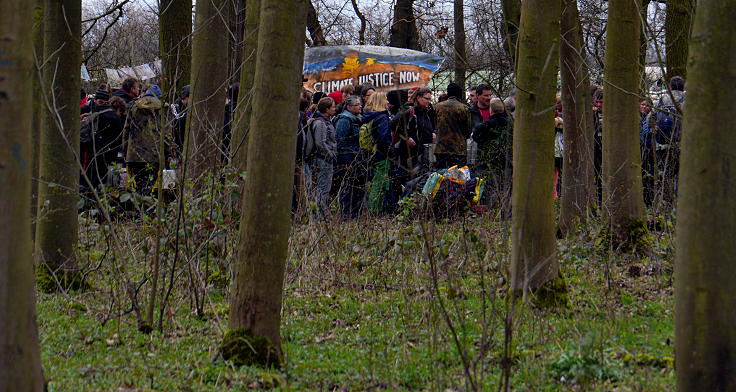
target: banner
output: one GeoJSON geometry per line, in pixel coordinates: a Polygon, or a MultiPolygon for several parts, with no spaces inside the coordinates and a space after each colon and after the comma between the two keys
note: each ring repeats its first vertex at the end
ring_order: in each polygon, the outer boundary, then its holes
{"type": "Polygon", "coordinates": [[[106,68],[104,69],[108,82],[113,85],[119,85],[126,77],[132,77],[141,80],[146,80],[154,78],[161,74],[161,60],[156,60],[156,61],[132,67],[124,67],[116,69],[106,68]]]}
{"type": "Polygon", "coordinates": [[[346,85],[369,84],[379,91],[387,91],[427,86],[433,73],[440,68],[444,58],[435,55],[412,50],[391,47],[358,45],[346,45],[344,46],[326,46],[306,48],[303,72],[306,80],[303,84],[306,89],[312,92],[319,91],[327,93],[339,90],[346,85]]]}

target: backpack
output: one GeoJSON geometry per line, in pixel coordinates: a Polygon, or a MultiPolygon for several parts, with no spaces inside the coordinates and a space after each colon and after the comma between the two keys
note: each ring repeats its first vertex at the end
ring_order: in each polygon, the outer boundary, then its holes
{"type": "Polygon", "coordinates": [[[95,134],[97,122],[95,121],[99,115],[107,112],[114,111],[110,108],[98,112],[86,113],[81,116],[80,137],[80,143],[85,144],[92,143],[95,134]]]}
{"type": "Polygon", "coordinates": [[[369,121],[369,122],[362,124],[359,130],[359,144],[362,149],[374,154],[377,150],[377,146],[373,131],[373,120],[369,121]]]}
{"type": "MultiPolygon", "coordinates": [[[[681,130],[681,119],[677,109],[674,105],[665,105],[657,108],[656,119],[656,124],[658,131],[655,136],[657,144],[669,144],[679,142],[681,130]]],[[[678,99],[678,103],[682,109],[684,99],[678,99]]]]}
{"type": "Polygon", "coordinates": [[[299,161],[308,160],[314,155],[315,151],[315,147],[313,126],[315,119],[309,119],[305,125],[299,128],[297,135],[297,160],[299,161]]]}

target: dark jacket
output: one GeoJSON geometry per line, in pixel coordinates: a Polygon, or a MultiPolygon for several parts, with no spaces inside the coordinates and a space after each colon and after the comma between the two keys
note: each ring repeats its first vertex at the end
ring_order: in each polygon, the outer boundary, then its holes
{"type": "Polygon", "coordinates": [[[478,126],[482,123],[483,123],[483,119],[477,104],[471,106],[471,112],[472,128],[474,128],[478,126]]]}
{"type": "Polygon", "coordinates": [[[339,165],[350,165],[360,151],[359,136],[360,127],[362,123],[361,118],[346,110],[333,118],[333,123],[335,127],[337,150],[337,159],[336,163],[339,165]]]}
{"type": "MultiPolygon", "coordinates": [[[[110,105],[96,105],[92,107],[89,116],[95,116],[90,118],[91,129],[94,136],[90,142],[82,146],[83,159],[88,159],[88,163],[86,173],[93,187],[95,187],[104,182],[108,172],[108,167],[117,161],[117,156],[122,150],[123,126],[121,118],[110,105]]],[[[85,180],[81,180],[81,184],[86,187],[87,185],[85,180]]]]}
{"type": "Polygon", "coordinates": [[[488,168],[497,174],[501,174],[511,164],[513,132],[512,126],[506,113],[497,113],[492,115],[488,121],[483,122],[473,130],[473,140],[478,143],[479,160],[480,166],[488,168]]]}
{"type": "Polygon", "coordinates": [[[119,90],[114,91],[112,95],[112,97],[118,97],[122,99],[126,104],[129,104],[135,97],[131,95],[129,95],[129,93],[122,89],[117,89],[119,90]]]}
{"type": "Polygon", "coordinates": [[[450,97],[448,100],[438,103],[435,107],[437,115],[437,144],[435,150],[435,154],[448,154],[465,156],[467,153],[467,144],[466,140],[471,136],[472,125],[469,105],[460,102],[456,97],[450,97]]]}
{"type": "Polygon", "coordinates": [[[395,133],[398,140],[396,150],[400,165],[407,169],[412,169],[419,162],[419,158],[423,155],[423,144],[432,143],[434,128],[433,123],[428,110],[408,106],[392,118],[392,129],[395,133]],[[406,143],[409,138],[413,139],[416,143],[416,146],[412,148],[406,143]]]}
{"type": "Polygon", "coordinates": [[[388,111],[374,111],[366,109],[363,116],[363,123],[367,123],[373,121],[372,127],[373,137],[376,143],[377,150],[373,157],[373,162],[380,162],[392,156],[391,151],[391,130],[390,119],[388,111]]]}
{"type": "Polygon", "coordinates": [[[312,118],[315,123],[313,126],[315,155],[327,160],[333,161],[336,159],[337,151],[335,128],[329,118],[320,112],[315,112],[312,118]]]}

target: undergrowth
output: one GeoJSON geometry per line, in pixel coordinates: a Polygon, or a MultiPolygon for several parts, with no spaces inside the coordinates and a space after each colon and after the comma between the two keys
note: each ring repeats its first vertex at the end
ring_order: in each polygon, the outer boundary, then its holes
{"type": "MultiPolygon", "coordinates": [[[[39,295],[38,308],[43,363],[50,391],[212,391],[253,389],[335,391],[397,390],[440,391],[497,390],[507,368],[510,386],[517,391],[660,391],[674,388],[671,232],[652,232],[652,247],[645,256],[596,250],[597,223],[593,222],[558,241],[560,267],[567,286],[569,305],[560,310],[549,310],[507,298],[510,223],[494,220],[491,215],[471,216],[451,222],[420,221],[407,218],[376,218],[319,225],[299,224],[292,226],[281,329],[284,361],[281,368],[238,366],[218,355],[218,347],[227,330],[228,296],[237,231],[232,225],[233,203],[213,203],[204,196],[179,209],[175,203],[170,204],[162,250],[162,290],[158,299],[154,332],[148,335],[137,332],[137,319],[127,291],[132,285],[135,299],[142,303],[148,296],[154,218],[120,218],[116,233],[129,246],[125,252],[113,247],[105,222],[83,219],[80,255],[89,289],[85,291],[39,295]],[[123,263],[128,284],[121,274],[123,263]]],[[[225,188],[231,199],[237,201],[236,189],[225,188]]]]}

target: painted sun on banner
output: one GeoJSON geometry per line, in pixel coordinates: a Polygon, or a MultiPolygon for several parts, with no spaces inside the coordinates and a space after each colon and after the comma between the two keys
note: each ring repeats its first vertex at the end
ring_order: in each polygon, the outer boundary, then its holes
{"type": "Polygon", "coordinates": [[[339,90],[346,85],[369,84],[381,91],[386,91],[426,86],[429,82],[433,73],[439,69],[444,59],[443,57],[412,50],[390,47],[358,45],[348,45],[344,46],[327,46],[307,48],[305,53],[304,68],[304,87],[311,92],[320,91],[327,93],[339,90]]]}

